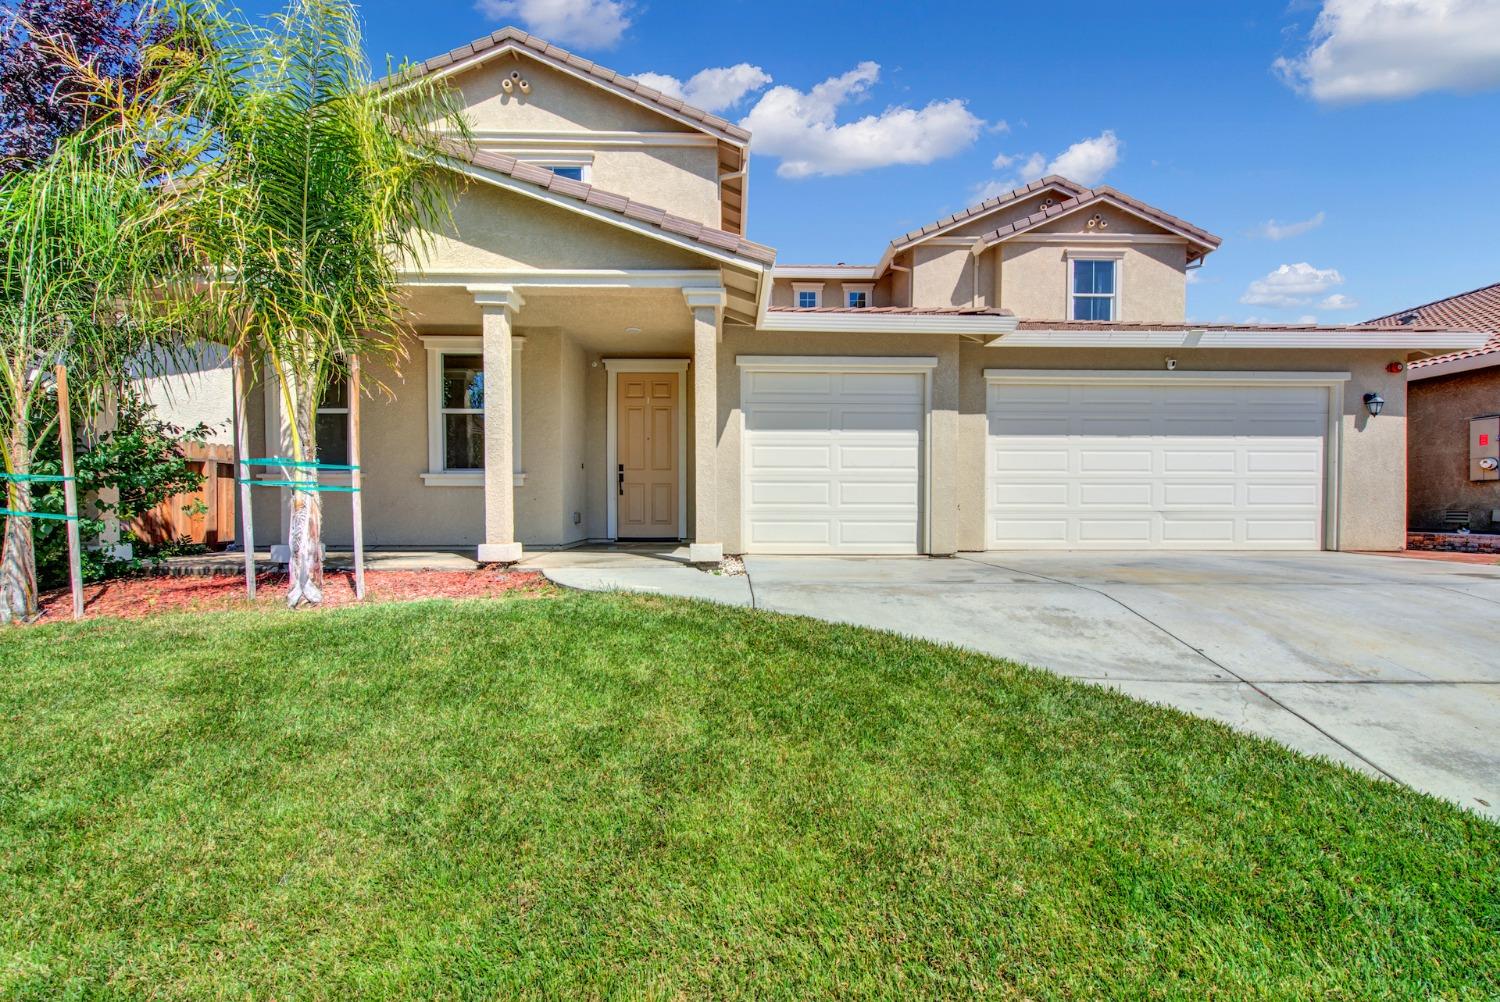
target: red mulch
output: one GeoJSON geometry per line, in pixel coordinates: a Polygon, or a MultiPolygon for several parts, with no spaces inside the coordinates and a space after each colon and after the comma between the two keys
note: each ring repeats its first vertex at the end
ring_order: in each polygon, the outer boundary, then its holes
{"type": "MultiPolygon", "coordinates": [[[[85,586],[85,618],[142,619],[157,613],[186,611],[201,612],[229,610],[246,607],[244,577],[217,575],[213,576],[152,576],[114,580],[85,586]]],[[[366,602],[408,601],[435,598],[481,598],[513,593],[541,596],[552,588],[540,573],[481,569],[470,571],[366,571],[366,602]]],[[[324,607],[356,604],[352,572],[340,571],[325,574],[324,607]]],[[[288,589],[287,574],[277,572],[258,575],[256,606],[284,605],[288,589]]],[[[67,588],[44,593],[41,602],[42,613],[37,622],[56,622],[71,619],[71,596],[67,588]]]]}

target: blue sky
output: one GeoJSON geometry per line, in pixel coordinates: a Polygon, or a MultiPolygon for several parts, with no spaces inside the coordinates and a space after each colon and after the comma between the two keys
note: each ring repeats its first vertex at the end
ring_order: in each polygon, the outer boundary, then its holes
{"type": "Polygon", "coordinates": [[[1495,0],[1324,0],[1320,2],[1075,2],[1052,10],[1032,3],[935,3],[618,0],[483,0],[479,2],[368,0],[363,7],[371,56],[424,58],[513,22],[621,72],[669,76],[706,101],[739,100],[715,110],[754,126],[749,235],[778,248],[780,262],[872,262],[892,237],[973,202],[984,187],[1033,176],[1078,143],[1064,163],[1206,228],[1225,239],[1189,288],[1189,315],[1198,320],[1353,322],[1500,280],[1500,3],[1495,0]],[[688,81],[707,68],[731,68],[709,88],[688,81]]]}

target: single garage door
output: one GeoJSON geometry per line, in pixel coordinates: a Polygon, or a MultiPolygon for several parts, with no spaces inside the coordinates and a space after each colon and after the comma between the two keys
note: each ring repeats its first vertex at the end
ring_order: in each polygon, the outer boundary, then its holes
{"type": "Polygon", "coordinates": [[[815,362],[762,359],[761,363],[741,358],[744,430],[742,502],[746,552],[773,553],[912,554],[922,547],[922,463],[927,377],[923,371],[886,371],[876,368],[814,368],[815,362]]]}
{"type": "Polygon", "coordinates": [[[1176,385],[1162,382],[1028,381],[1021,376],[991,378],[988,386],[987,543],[991,548],[1208,549],[1315,550],[1323,546],[1329,386],[1203,380],[1176,385]]]}

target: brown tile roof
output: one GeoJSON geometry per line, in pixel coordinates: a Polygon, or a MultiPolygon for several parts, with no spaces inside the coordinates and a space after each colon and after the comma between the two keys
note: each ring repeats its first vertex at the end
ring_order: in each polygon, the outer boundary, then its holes
{"type": "Polygon", "coordinates": [[[768,308],[768,312],[794,314],[909,315],[986,316],[999,316],[1006,317],[1015,315],[1009,310],[1000,308],[951,307],[900,307],[896,306],[852,308],[848,307],[783,307],[773,306],[768,308]]]}
{"type": "Polygon", "coordinates": [[[1040,191],[1054,187],[1075,194],[1083,192],[1084,187],[1058,175],[1050,175],[1019,188],[969,207],[958,212],[913,230],[891,241],[891,250],[898,250],[909,244],[961,223],[973,217],[987,213],[1001,206],[1040,191]]]}
{"type": "Polygon", "coordinates": [[[749,143],[750,133],[739,126],[686,103],[516,28],[508,26],[443,54],[414,65],[379,82],[377,86],[388,87],[460,64],[479,63],[510,48],[523,49],[530,55],[563,67],[583,72],[607,87],[626,92],[647,103],[656,105],[667,114],[686,119],[699,128],[735,145],[744,146],[749,143]]]}
{"type": "Polygon", "coordinates": [[[763,265],[772,265],[775,259],[775,248],[751,241],[739,235],[704,225],[700,223],[598,188],[589,184],[559,176],[547,168],[519,160],[513,156],[491,151],[466,152],[454,144],[449,144],[451,155],[468,163],[571,198],[593,207],[609,211],[714,249],[763,265]]]}
{"type": "MultiPolygon", "coordinates": [[[[1372,324],[1334,325],[1294,324],[1250,324],[1179,322],[1159,322],[1052,321],[1048,320],[1022,319],[1016,329],[1023,331],[1085,331],[1118,332],[1179,331],[1256,331],[1279,332],[1378,332],[1383,329],[1372,324]]],[[[1469,328],[1440,325],[1404,326],[1404,330],[1420,333],[1452,333],[1456,331],[1468,332],[1469,328]]]]}
{"type": "Polygon", "coordinates": [[[1491,355],[1495,356],[1495,364],[1500,364],[1500,282],[1453,296],[1414,307],[1368,321],[1368,325],[1382,328],[1395,327],[1413,329],[1414,325],[1440,324],[1449,327],[1494,335],[1482,347],[1411,362],[1410,367],[1415,369],[1445,362],[1491,355]]]}
{"type": "Polygon", "coordinates": [[[1110,186],[1101,186],[1094,189],[1081,189],[1072,197],[983,234],[979,239],[986,244],[995,243],[1028,231],[1069,213],[1103,200],[1112,201],[1160,226],[1176,231],[1204,248],[1198,257],[1220,246],[1221,238],[1188,222],[1129,196],[1110,186]]]}

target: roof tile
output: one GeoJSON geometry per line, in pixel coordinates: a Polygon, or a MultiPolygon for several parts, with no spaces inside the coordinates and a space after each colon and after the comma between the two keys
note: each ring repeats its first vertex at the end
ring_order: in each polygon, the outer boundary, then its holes
{"type": "Polygon", "coordinates": [[[1368,321],[1368,325],[1381,328],[1400,327],[1407,329],[1422,329],[1413,325],[1439,324],[1492,335],[1483,347],[1419,360],[1411,363],[1410,368],[1415,369],[1450,361],[1494,355],[1500,365],[1500,282],[1443,299],[1427,303],[1368,321]]]}

